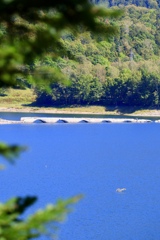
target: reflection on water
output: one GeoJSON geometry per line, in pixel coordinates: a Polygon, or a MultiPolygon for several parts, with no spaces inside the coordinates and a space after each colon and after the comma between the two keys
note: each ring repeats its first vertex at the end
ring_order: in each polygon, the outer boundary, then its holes
{"type": "Polygon", "coordinates": [[[85,195],[84,199],[76,205],[75,211],[70,214],[68,221],[62,225],[60,233],[60,240],[123,240],[143,240],[160,239],[160,192],[159,188],[160,184],[160,150],[159,146],[160,138],[160,124],[137,124],[126,123],[122,124],[63,124],[47,125],[43,124],[27,125],[0,125],[0,132],[1,140],[10,143],[19,143],[29,146],[27,153],[23,154],[15,166],[8,166],[7,170],[0,173],[0,179],[1,185],[0,190],[1,202],[13,196],[38,195],[39,201],[32,210],[42,207],[49,202],[53,202],[58,198],[66,198],[81,193],[85,195]],[[115,192],[118,188],[127,188],[123,193],[115,192]]]}

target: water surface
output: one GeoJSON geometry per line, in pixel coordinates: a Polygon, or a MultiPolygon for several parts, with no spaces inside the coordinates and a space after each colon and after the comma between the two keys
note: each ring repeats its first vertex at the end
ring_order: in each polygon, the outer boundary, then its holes
{"type": "Polygon", "coordinates": [[[15,166],[8,166],[7,170],[0,172],[0,193],[1,201],[4,201],[13,196],[38,195],[39,199],[31,211],[44,206],[49,202],[54,202],[59,198],[66,198],[81,193],[85,195],[84,199],[79,202],[75,207],[75,211],[69,215],[68,221],[63,224],[60,229],[59,240],[98,240],[159,240],[160,238],[160,133],[160,124],[153,123],[143,124],[133,124],[129,123],[117,124],[84,124],[60,124],[0,125],[0,136],[2,140],[8,143],[18,143],[29,146],[28,151],[22,155],[15,166]],[[125,193],[120,194],[115,191],[118,187],[127,189],[125,193]]]}

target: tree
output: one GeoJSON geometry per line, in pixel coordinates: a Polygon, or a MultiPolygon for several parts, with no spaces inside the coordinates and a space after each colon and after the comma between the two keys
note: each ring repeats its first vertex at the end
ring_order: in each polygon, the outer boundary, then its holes
{"type": "Polygon", "coordinates": [[[98,8],[91,4],[86,0],[79,0],[75,1],[71,0],[66,1],[62,0],[58,1],[37,1],[23,1],[23,3],[19,0],[14,0],[10,1],[0,0],[1,9],[0,7],[1,39],[1,49],[2,49],[0,57],[1,61],[0,68],[0,75],[1,85],[5,86],[16,85],[16,75],[33,75],[32,80],[38,84],[43,83],[43,77],[50,79],[52,74],[52,81],[58,79],[53,79],[53,74],[57,69],[41,69],[41,71],[33,66],[33,62],[37,56],[42,56],[47,53],[45,52],[50,50],[54,58],[61,54],[69,55],[65,50],[63,43],[59,38],[65,30],[69,30],[75,33],[81,25],[86,27],[98,34],[102,33],[107,35],[116,33],[116,28],[102,22],[97,21],[97,17],[114,17],[118,15],[119,11],[111,11],[100,8],[98,8]],[[50,70],[50,74],[47,73],[50,70]]]}
{"type": "MultiPolygon", "coordinates": [[[[33,84],[44,87],[49,91],[49,86],[51,82],[65,82],[65,78],[58,68],[52,68],[35,64],[37,56],[40,58],[50,51],[54,60],[60,55],[63,54],[71,57],[71,54],[67,52],[63,43],[59,38],[65,30],[74,33],[83,26],[98,34],[102,34],[108,36],[108,34],[115,34],[116,28],[102,22],[97,17],[110,18],[118,16],[121,12],[99,8],[93,5],[87,0],[58,0],[53,1],[49,0],[45,1],[27,0],[0,0],[0,45],[1,49],[0,56],[0,87],[16,86],[18,78],[22,80],[19,84],[23,85],[23,78],[27,78],[33,84]]],[[[58,201],[56,205],[52,205],[34,214],[26,220],[19,218],[25,209],[31,205],[36,201],[36,197],[28,197],[22,198],[18,197],[10,200],[6,203],[0,205],[0,239],[7,240],[13,239],[23,240],[35,238],[43,234],[48,234],[47,224],[53,222],[53,230],[56,223],[61,221],[70,209],[69,205],[76,202],[80,197],[78,196],[65,201],[65,200],[58,201]]],[[[1,142],[0,147],[0,155],[11,161],[25,148],[15,145],[9,146],[1,142]]]]}

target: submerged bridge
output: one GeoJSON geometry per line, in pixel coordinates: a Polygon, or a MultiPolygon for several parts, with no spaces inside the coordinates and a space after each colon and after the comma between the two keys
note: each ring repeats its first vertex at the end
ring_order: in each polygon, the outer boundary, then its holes
{"type": "Polygon", "coordinates": [[[93,123],[130,123],[142,123],[153,122],[150,120],[144,119],[140,119],[122,118],[75,118],[55,117],[22,117],[21,120],[22,123],[51,123],[49,124],[58,123],[93,123]]]}

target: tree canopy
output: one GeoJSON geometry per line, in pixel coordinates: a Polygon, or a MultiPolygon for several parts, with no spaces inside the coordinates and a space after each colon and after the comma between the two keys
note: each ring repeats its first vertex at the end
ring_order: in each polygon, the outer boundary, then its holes
{"type": "Polygon", "coordinates": [[[41,56],[51,50],[53,58],[55,58],[63,53],[70,56],[70,53],[65,51],[67,50],[60,39],[60,37],[64,31],[68,30],[76,33],[78,29],[83,26],[86,28],[99,34],[113,34],[116,32],[116,28],[98,20],[99,17],[112,18],[118,16],[120,11],[113,11],[97,7],[85,0],[75,1],[71,0],[65,1],[24,1],[14,0],[10,1],[0,0],[0,41],[1,49],[3,49],[0,54],[0,82],[1,86],[12,86],[16,84],[16,80],[18,76],[30,76],[30,80],[38,84],[43,83],[45,78],[45,86],[48,78],[48,80],[52,80],[59,81],[64,79],[58,70],[58,69],[46,67],[35,69],[33,65],[37,56],[41,56]]]}

